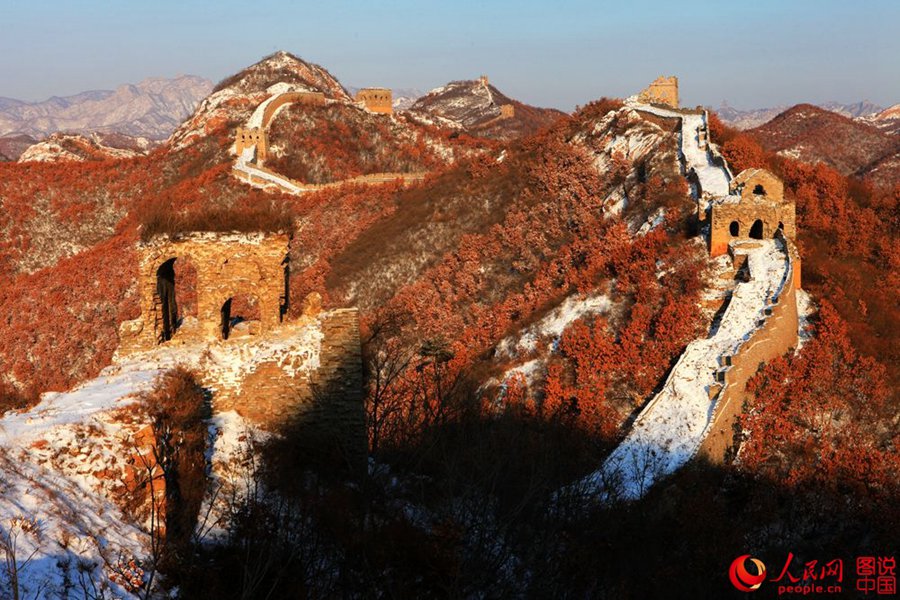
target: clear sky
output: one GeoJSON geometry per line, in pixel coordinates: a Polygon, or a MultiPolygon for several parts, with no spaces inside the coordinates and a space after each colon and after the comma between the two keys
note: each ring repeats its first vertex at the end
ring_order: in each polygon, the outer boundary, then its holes
{"type": "Polygon", "coordinates": [[[635,93],[660,74],[679,75],[683,105],[717,105],[724,99],[740,109],[804,102],[869,100],[885,106],[900,102],[900,0],[723,0],[702,2],[690,0],[558,0],[550,3],[527,0],[376,0],[368,2],[343,0],[292,1],[277,0],[0,0],[0,96],[32,100],[137,82],[146,77],[196,74],[218,81],[280,48],[326,67],[346,85],[429,89],[454,79],[472,79],[483,73],[506,94],[530,103],[567,109],[602,96],[623,97],[635,93]]]}

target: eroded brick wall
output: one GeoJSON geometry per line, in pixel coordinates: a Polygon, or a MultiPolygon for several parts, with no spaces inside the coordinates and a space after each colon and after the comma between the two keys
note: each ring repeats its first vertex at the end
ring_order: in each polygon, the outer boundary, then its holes
{"type": "MultiPolygon", "coordinates": [[[[356,466],[364,465],[367,448],[362,382],[362,365],[358,311],[354,309],[337,309],[319,315],[317,323],[322,335],[320,345],[306,353],[287,347],[282,355],[257,365],[245,377],[238,388],[218,390],[214,395],[213,406],[216,411],[232,410],[267,429],[299,437],[299,446],[306,448],[312,453],[328,448],[339,453],[356,466]],[[303,370],[303,361],[318,360],[318,368],[303,370]]],[[[315,322],[307,320],[308,326],[316,326],[315,322]]]]}
{"type": "MultiPolygon", "coordinates": [[[[750,238],[754,225],[759,220],[762,230],[758,232],[758,239],[772,239],[779,231],[790,239],[796,239],[796,226],[795,203],[785,198],[783,182],[771,172],[761,169],[748,169],[738,174],[729,184],[729,196],[711,205],[710,228],[710,255],[717,256],[727,252],[729,244],[733,240],[750,238]]],[[[796,267],[799,280],[799,261],[796,267]]]]}
{"type": "Polygon", "coordinates": [[[263,161],[267,158],[268,146],[266,133],[264,129],[256,128],[237,128],[236,132],[235,149],[239,156],[246,148],[256,148],[256,161],[263,161]]]}
{"type": "Polygon", "coordinates": [[[392,114],[393,110],[392,94],[392,90],[385,88],[366,88],[359,91],[356,96],[356,100],[362,102],[367,109],[373,112],[384,114],[392,114]]]}

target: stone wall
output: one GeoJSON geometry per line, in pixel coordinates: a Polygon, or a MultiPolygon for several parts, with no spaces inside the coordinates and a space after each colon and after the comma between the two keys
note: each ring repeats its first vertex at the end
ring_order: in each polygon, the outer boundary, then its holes
{"type": "Polygon", "coordinates": [[[698,451],[699,455],[715,463],[723,462],[734,445],[734,427],[746,401],[750,395],[746,390],[747,383],[763,364],[786,353],[797,346],[799,325],[796,298],[796,290],[799,286],[798,274],[793,271],[798,257],[796,248],[790,239],[778,232],[777,237],[785,243],[789,259],[788,271],[779,294],[763,309],[762,324],[749,339],[742,344],[734,355],[721,357],[721,368],[716,377],[718,384],[710,390],[711,397],[716,397],[714,412],[707,434],[698,451]]]}
{"type": "Polygon", "coordinates": [[[511,104],[500,105],[500,119],[504,119],[513,118],[515,115],[515,106],[511,104]]]}
{"type": "Polygon", "coordinates": [[[739,195],[743,200],[757,196],[762,196],[774,202],[784,202],[784,186],[782,181],[772,173],[763,169],[750,168],[741,172],[730,181],[729,188],[730,193],[739,195]]]}
{"type": "Polygon", "coordinates": [[[365,88],[358,91],[356,95],[356,100],[363,103],[366,109],[372,112],[384,114],[392,114],[393,110],[392,90],[385,88],[365,88]]]}
{"type": "MultiPolygon", "coordinates": [[[[729,243],[735,239],[746,239],[752,237],[751,231],[758,220],[762,226],[757,239],[769,239],[774,237],[779,230],[790,239],[796,239],[795,203],[784,198],[782,182],[772,174],[764,170],[752,169],[740,173],[731,182],[731,196],[721,199],[712,205],[710,220],[710,256],[717,256],[727,252],[729,243]]],[[[799,265],[795,268],[799,274],[799,265]]]]}
{"type": "Polygon", "coordinates": [[[668,77],[660,76],[641,92],[638,97],[639,101],[648,104],[655,104],[664,105],[673,108],[679,108],[678,79],[674,76],[668,77]]]}
{"type": "Polygon", "coordinates": [[[287,234],[236,234],[193,233],[174,237],[162,236],[138,246],[139,270],[137,279],[141,311],[139,319],[123,323],[120,329],[119,355],[152,348],[161,343],[162,329],[161,302],[157,287],[157,272],[169,260],[189,259],[196,271],[197,312],[195,321],[184,319],[168,343],[178,343],[222,338],[222,305],[230,298],[241,295],[255,298],[259,311],[259,332],[264,333],[271,330],[279,323],[286,304],[285,272],[289,238],[287,234]]]}
{"type": "Polygon", "coordinates": [[[279,95],[267,104],[262,116],[262,128],[267,129],[271,123],[271,121],[278,109],[287,104],[299,104],[311,106],[324,106],[326,103],[326,98],[324,94],[320,92],[287,92],[279,95]]]}
{"type": "Polygon", "coordinates": [[[263,187],[272,186],[287,193],[312,192],[348,184],[371,185],[378,185],[400,180],[405,184],[423,181],[427,173],[423,172],[411,173],[377,173],[359,176],[335,182],[320,184],[306,183],[291,179],[264,167],[257,165],[253,165],[242,168],[236,166],[232,172],[239,178],[251,184],[263,187]]]}
{"type": "MultiPolygon", "coordinates": [[[[283,355],[255,365],[237,388],[222,389],[214,394],[213,405],[215,411],[234,410],[246,418],[274,431],[282,431],[291,436],[300,436],[299,445],[311,452],[335,451],[356,467],[364,466],[367,447],[362,383],[362,363],[358,313],[357,309],[338,309],[319,315],[318,322],[322,335],[317,357],[319,366],[307,371],[298,370],[296,362],[310,359],[289,348],[283,355]]],[[[310,326],[315,326],[310,317],[303,317],[310,326]]]]}

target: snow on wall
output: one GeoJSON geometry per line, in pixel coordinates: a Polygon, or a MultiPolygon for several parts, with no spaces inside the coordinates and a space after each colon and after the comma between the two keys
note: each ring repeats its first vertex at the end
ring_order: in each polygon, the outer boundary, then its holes
{"type": "Polygon", "coordinates": [[[685,168],[688,172],[692,170],[696,173],[704,194],[716,197],[729,196],[729,183],[732,177],[724,162],[720,166],[714,159],[713,154],[708,143],[704,144],[700,142],[700,130],[708,132],[707,114],[673,110],[642,104],[633,99],[629,99],[628,105],[638,110],[668,118],[678,118],[681,122],[681,151],[685,161],[685,168]]]}
{"type": "Polygon", "coordinates": [[[788,259],[784,245],[778,239],[735,244],[735,253],[747,255],[751,280],[738,285],[717,329],[708,338],[691,342],[670,373],[662,389],[640,413],[626,438],[607,459],[599,470],[582,480],[581,485],[590,494],[600,494],[601,499],[610,499],[608,490],[615,489],[617,498],[629,500],[640,498],[655,481],[675,471],[692,458],[699,448],[711,423],[715,402],[710,397],[710,391],[721,357],[733,355],[756,331],[765,306],[787,285],[788,259]]]}

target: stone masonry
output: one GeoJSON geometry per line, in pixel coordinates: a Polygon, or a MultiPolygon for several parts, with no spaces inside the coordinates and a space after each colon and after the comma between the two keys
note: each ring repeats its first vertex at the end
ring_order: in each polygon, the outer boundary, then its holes
{"type": "MultiPolygon", "coordinates": [[[[737,175],[730,183],[730,195],[712,204],[710,224],[710,255],[717,256],[726,253],[730,242],[735,239],[771,239],[780,231],[791,240],[796,238],[795,202],[785,198],[783,184],[774,174],[762,169],[748,169],[737,175]]],[[[801,268],[799,257],[796,257],[793,266],[795,284],[799,288],[801,268]]]]}
{"type": "Polygon", "coordinates": [[[734,355],[721,357],[721,370],[715,375],[718,383],[710,388],[710,398],[717,396],[712,420],[708,432],[697,453],[715,463],[721,463],[735,444],[735,425],[743,409],[744,403],[752,397],[746,390],[747,383],[755,374],[761,365],[797,347],[799,319],[796,298],[796,290],[799,286],[799,275],[795,270],[799,265],[799,256],[793,242],[779,231],[776,235],[785,244],[789,260],[790,272],[781,292],[764,308],[759,327],[734,355]]]}
{"type": "Polygon", "coordinates": [[[119,354],[151,349],[163,342],[180,343],[218,339],[222,337],[223,304],[236,296],[245,295],[254,299],[259,311],[259,333],[271,331],[280,321],[286,307],[286,259],[289,240],[287,234],[227,234],[194,233],[171,237],[159,237],[138,246],[139,264],[138,283],[141,311],[141,318],[121,324],[119,354]],[[162,298],[159,293],[159,272],[167,262],[189,259],[196,270],[197,311],[196,322],[189,322],[179,313],[171,340],[163,340],[162,298]]]}

